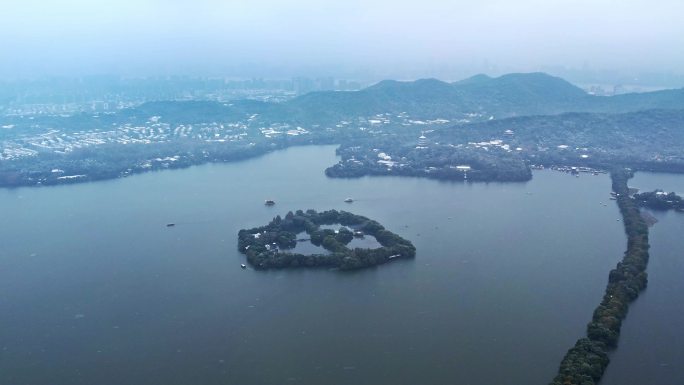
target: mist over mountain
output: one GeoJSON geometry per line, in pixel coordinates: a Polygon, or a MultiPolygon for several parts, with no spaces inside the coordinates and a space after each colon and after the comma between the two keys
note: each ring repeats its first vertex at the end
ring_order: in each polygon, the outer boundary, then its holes
{"type": "MultiPolygon", "coordinates": [[[[249,114],[259,114],[261,118],[270,121],[280,120],[305,124],[331,123],[340,120],[385,113],[394,114],[405,113],[416,119],[441,119],[473,121],[472,115],[480,115],[479,119],[500,118],[528,115],[544,115],[571,112],[625,112],[656,108],[667,109],[684,109],[684,89],[627,94],[607,97],[591,95],[561,78],[542,73],[505,74],[495,78],[479,75],[457,82],[449,83],[434,79],[424,79],[408,82],[385,80],[359,91],[326,91],[312,92],[283,103],[267,103],[251,101],[238,101],[229,103],[203,102],[163,102],[147,103],[134,109],[142,116],[159,115],[169,117],[178,115],[188,120],[194,116],[220,118],[244,117],[249,114]]],[[[124,114],[135,114],[129,111],[124,114]]]]}
{"type": "Polygon", "coordinates": [[[527,384],[580,385],[684,384],[684,312],[676,294],[684,292],[684,197],[684,0],[325,0],[56,0],[3,0],[0,9],[0,320],[2,331],[0,385],[111,384],[288,384],[309,385],[390,384],[527,384]]]}

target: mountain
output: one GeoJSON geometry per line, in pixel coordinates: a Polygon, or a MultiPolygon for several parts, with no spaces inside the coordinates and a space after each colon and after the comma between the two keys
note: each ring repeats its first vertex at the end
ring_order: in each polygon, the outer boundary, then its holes
{"type": "Polygon", "coordinates": [[[433,79],[424,79],[408,82],[386,80],[357,92],[340,92],[336,91],[314,92],[296,98],[286,103],[287,107],[299,111],[299,116],[317,119],[322,121],[348,119],[360,116],[369,116],[380,113],[396,114],[404,111],[413,117],[421,119],[433,119],[437,118],[458,119],[467,114],[480,114],[484,117],[494,116],[498,118],[518,116],[558,114],[568,112],[626,112],[658,108],[679,109],[684,108],[684,89],[631,94],[609,97],[594,96],[560,78],[541,73],[516,73],[493,78],[481,74],[455,83],[448,83],[433,79]]]}
{"type": "Polygon", "coordinates": [[[453,83],[453,84],[460,85],[479,84],[483,83],[488,82],[493,79],[491,77],[485,74],[478,74],[468,78],[464,79],[453,83]]]}
{"type": "Polygon", "coordinates": [[[573,112],[549,116],[526,116],[495,120],[434,130],[430,137],[434,140],[447,142],[453,138],[466,142],[477,142],[500,138],[528,146],[552,148],[562,144],[569,145],[573,148],[598,148],[615,150],[620,148],[630,152],[643,147],[651,148],[652,155],[657,153],[682,156],[681,148],[684,144],[684,109],[656,109],[622,113],[601,113],[573,112]],[[514,134],[508,136],[503,133],[510,129],[514,134]]]}
{"type": "Polygon", "coordinates": [[[309,114],[317,119],[330,120],[349,119],[361,116],[368,116],[387,112],[395,114],[403,112],[419,116],[431,116],[446,113],[445,109],[451,108],[455,105],[464,103],[459,90],[450,84],[434,79],[422,79],[411,82],[403,82],[386,80],[365,89],[353,92],[326,91],[322,92],[314,92],[300,96],[286,103],[287,106],[309,114]]]}
{"type": "Polygon", "coordinates": [[[312,92],[283,103],[272,103],[244,100],[225,103],[197,101],[189,102],[152,102],[121,112],[121,116],[137,121],[157,115],[170,123],[190,123],[202,121],[217,121],[242,120],[256,113],[264,123],[281,122],[313,126],[335,124],[342,120],[356,121],[359,117],[367,117],[385,113],[396,115],[405,112],[413,119],[436,119],[440,118],[463,122],[488,120],[492,115],[497,119],[520,116],[541,115],[555,115],[570,112],[589,112],[618,113],[651,109],[684,109],[684,89],[628,94],[610,97],[589,95],[579,88],[560,78],[541,73],[515,73],[494,78],[484,75],[477,75],[459,82],[449,83],[434,79],[424,79],[406,82],[386,80],[359,91],[330,91],[312,92]]]}
{"type": "Polygon", "coordinates": [[[607,112],[625,112],[650,109],[684,109],[684,88],[680,89],[673,89],[644,93],[631,93],[608,97],[604,96],[598,96],[592,97],[592,105],[593,109],[587,108],[586,111],[607,112]]]}
{"type": "Polygon", "coordinates": [[[565,111],[589,98],[589,95],[579,88],[560,78],[541,73],[531,73],[527,74],[510,74],[488,79],[480,78],[476,81],[467,82],[463,84],[456,83],[455,86],[461,88],[468,96],[468,100],[478,100],[485,109],[495,109],[499,114],[510,115],[524,115],[565,111]]]}

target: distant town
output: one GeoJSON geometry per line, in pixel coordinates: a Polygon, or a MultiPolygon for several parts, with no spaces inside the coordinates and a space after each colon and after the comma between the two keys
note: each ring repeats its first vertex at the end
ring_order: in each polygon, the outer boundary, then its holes
{"type": "Polygon", "coordinates": [[[59,115],[81,113],[105,113],[133,107],[150,101],[169,100],[183,101],[198,100],[225,102],[244,99],[271,102],[281,102],[309,92],[318,91],[354,91],[369,86],[367,82],[329,77],[297,77],[285,80],[256,78],[246,79],[216,78],[199,78],[178,76],[146,78],[123,78],[116,76],[94,76],[81,79],[52,79],[41,81],[28,81],[0,82],[4,90],[0,91],[0,116],[59,115]]]}
{"type": "Polygon", "coordinates": [[[150,83],[138,100],[131,98],[133,86],[102,101],[87,101],[87,95],[81,95],[82,102],[57,103],[54,96],[22,96],[6,103],[0,118],[0,186],[44,185],[123,177],[145,171],[243,159],[294,145],[337,144],[341,161],[324,171],[328,176],[348,178],[369,175],[391,175],[474,181],[529,181],[533,168],[554,167],[569,170],[604,170],[613,165],[679,172],[684,171],[684,161],[676,128],[684,119],[681,109],[643,110],[649,108],[679,105],[681,90],[666,91],[610,97],[592,95],[558,78],[542,74],[511,74],[497,79],[482,75],[451,84],[432,79],[409,82],[385,81],[359,91],[351,91],[362,84],[345,80],[296,78],[288,81],[236,81],[214,80],[150,83]],[[54,99],[51,103],[25,104],[32,99],[54,99]],[[642,128],[649,127],[657,135],[646,135],[642,128]],[[157,97],[167,97],[170,101],[148,101],[157,97]],[[480,95],[475,103],[470,95],[480,95]]]}

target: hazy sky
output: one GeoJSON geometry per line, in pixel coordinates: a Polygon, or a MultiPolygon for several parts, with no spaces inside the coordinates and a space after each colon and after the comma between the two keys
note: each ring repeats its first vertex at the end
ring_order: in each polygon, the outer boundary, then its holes
{"type": "Polygon", "coordinates": [[[474,1],[414,0],[351,0],[337,1],[289,0],[223,0],[124,0],[108,1],[86,0],[0,0],[0,77],[101,74],[110,73],[129,75],[180,74],[235,76],[292,76],[309,74],[343,76],[364,73],[382,77],[406,77],[466,72],[534,71],[549,66],[558,66],[684,73],[684,0],[484,0],[474,1]]]}

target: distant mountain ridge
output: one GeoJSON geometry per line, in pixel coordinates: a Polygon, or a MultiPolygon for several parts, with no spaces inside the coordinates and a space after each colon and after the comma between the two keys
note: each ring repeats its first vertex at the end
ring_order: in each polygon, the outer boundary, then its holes
{"type": "Polygon", "coordinates": [[[578,102],[583,100],[589,96],[585,91],[558,77],[554,77],[543,73],[530,73],[526,74],[509,74],[494,78],[478,76],[465,83],[454,83],[455,87],[460,87],[472,97],[491,98],[499,102],[514,105],[521,105],[525,103],[547,103],[578,102]]]}
{"type": "MultiPolygon", "coordinates": [[[[557,93],[563,95],[572,94],[574,103],[589,96],[580,89],[561,79],[542,74],[512,74],[496,78],[480,76],[468,79],[462,82],[448,83],[435,79],[424,79],[408,82],[385,80],[365,89],[353,93],[330,92],[313,92],[294,99],[287,104],[325,116],[335,115],[340,116],[350,115],[365,116],[385,112],[395,113],[406,112],[419,118],[439,117],[446,118],[460,117],[465,113],[477,113],[484,112],[489,114],[500,113],[503,109],[512,110],[524,102],[525,114],[537,114],[545,112],[535,108],[530,108],[532,103],[548,105],[547,95],[557,93]]],[[[514,116],[515,112],[506,115],[514,116]]]]}
{"type": "Polygon", "coordinates": [[[684,109],[684,89],[677,89],[606,97],[591,95],[563,79],[543,73],[513,73],[494,78],[484,75],[478,75],[451,84],[433,78],[406,82],[391,80],[385,80],[359,91],[322,91],[305,94],[283,103],[267,103],[251,101],[237,101],[229,103],[195,102],[159,102],[143,104],[135,109],[148,115],[155,114],[155,110],[176,116],[184,106],[193,111],[201,112],[207,117],[225,118],[243,117],[249,114],[258,114],[267,121],[295,122],[301,124],[325,124],[383,113],[397,114],[404,112],[417,119],[461,119],[467,114],[479,114],[484,120],[490,116],[497,118],[534,115],[553,115],[570,112],[594,112],[617,113],[653,109],[684,109]],[[173,103],[174,111],[164,107],[164,103],[173,103]]]}

